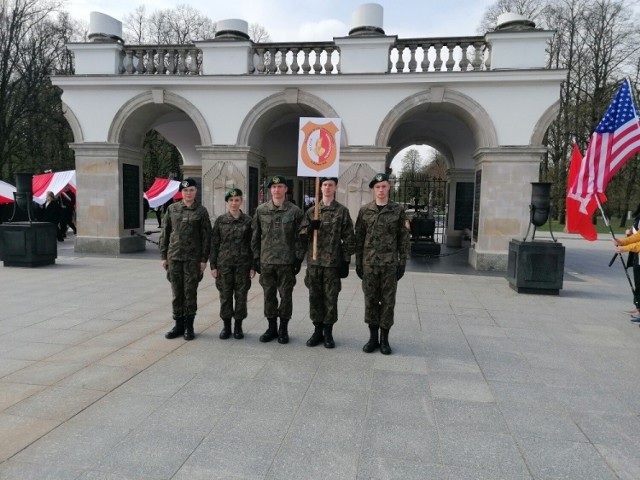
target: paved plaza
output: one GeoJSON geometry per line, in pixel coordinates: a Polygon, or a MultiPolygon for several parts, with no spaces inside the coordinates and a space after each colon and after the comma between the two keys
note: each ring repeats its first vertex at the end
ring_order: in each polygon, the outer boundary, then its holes
{"type": "Polygon", "coordinates": [[[343,283],[335,350],[304,346],[312,330],[302,272],[298,277],[288,346],[257,341],[267,326],[262,314],[262,289],[254,279],[244,340],[219,340],[218,295],[208,271],[200,287],[195,341],[166,340],[163,335],[170,327],[170,290],[153,243],[145,253],[111,257],[74,254],[71,238],[60,245],[56,265],[32,269],[0,267],[0,479],[184,480],[213,479],[640,479],[640,329],[629,322],[630,289],[620,264],[608,267],[613,250],[607,238],[591,243],[565,235],[560,241],[567,247],[564,287],[559,296],[516,294],[501,274],[483,274],[469,269],[459,254],[439,259],[415,259],[400,284],[395,324],[390,335],[392,356],[362,353],[369,332],[363,322],[363,294],[354,271],[343,283]]]}

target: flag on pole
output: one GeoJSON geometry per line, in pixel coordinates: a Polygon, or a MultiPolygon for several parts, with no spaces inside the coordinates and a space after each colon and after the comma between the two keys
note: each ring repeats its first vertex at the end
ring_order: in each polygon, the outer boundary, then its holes
{"type": "MultiPolygon", "coordinates": [[[[597,240],[597,233],[592,221],[592,216],[597,206],[595,198],[591,198],[588,202],[586,208],[587,212],[583,214],[580,210],[581,204],[580,200],[573,198],[568,194],[566,200],[566,229],[568,233],[577,233],[587,240],[592,241],[597,240]]],[[[567,193],[576,180],[581,169],[583,161],[583,157],[577,145],[574,142],[570,163],[567,193]]]]}
{"type": "Polygon", "coordinates": [[[578,174],[569,188],[568,197],[580,202],[579,211],[585,215],[589,215],[589,209],[595,201],[594,195],[599,194],[602,199],[609,181],[632,155],[640,150],[640,123],[632,96],[630,83],[627,78],[621,86],[602,119],[591,136],[584,159],[581,164],[578,174]]]}

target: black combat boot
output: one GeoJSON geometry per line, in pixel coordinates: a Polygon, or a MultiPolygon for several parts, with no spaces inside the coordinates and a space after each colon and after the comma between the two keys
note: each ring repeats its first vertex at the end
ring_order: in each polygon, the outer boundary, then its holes
{"type": "Polygon", "coordinates": [[[335,343],[332,334],[333,325],[324,325],[324,344],[325,348],[331,349],[335,347],[335,343]]]}
{"type": "Polygon", "coordinates": [[[185,324],[184,339],[189,341],[194,339],[195,338],[194,327],[194,323],[195,315],[189,315],[185,316],[185,324]]]}
{"type": "Polygon", "coordinates": [[[324,341],[323,330],[323,325],[320,323],[314,323],[314,327],[315,329],[311,337],[307,340],[306,345],[310,347],[314,347],[324,341]]]}
{"type": "Polygon", "coordinates": [[[259,339],[259,341],[264,343],[269,342],[273,340],[278,337],[277,324],[277,318],[268,318],[268,328],[265,332],[259,339]]]}
{"type": "Polygon", "coordinates": [[[224,325],[219,335],[219,338],[224,340],[230,338],[231,334],[231,319],[223,319],[223,323],[224,325]]]}
{"type": "Polygon", "coordinates": [[[289,341],[288,329],[288,325],[289,319],[285,319],[281,318],[280,321],[280,326],[278,332],[278,342],[281,344],[287,344],[289,341]]]}
{"type": "Polygon", "coordinates": [[[369,325],[370,334],[370,338],[368,342],[363,346],[363,351],[367,353],[371,353],[381,346],[380,345],[378,338],[379,327],[377,326],[369,325]]]}
{"type": "Polygon", "coordinates": [[[175,325],[172,330],[171,330],[165,334],[165,338],[170,339],[177,338],[183,336],[185,327],[184,324],[184,316],[179,318],[174,318],[175,325]]]}
{"type": "Polygon", "coordinates": [[[392,352],[391,348],[388,341],[389,329],[380,328],[380,352],[385,355],[390,355],[392,352]]]}
{"type": "Polygon", "coordinates": [[[240,339],[244,338],[243,330],[242,328],[242,324],[243,320],[236,319],[235,322],[234,329],[234,333],[233,335],[235,339],[240,339]]]}

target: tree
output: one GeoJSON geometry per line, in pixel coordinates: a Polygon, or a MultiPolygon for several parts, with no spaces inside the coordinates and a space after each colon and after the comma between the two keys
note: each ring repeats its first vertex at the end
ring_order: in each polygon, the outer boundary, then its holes
{"type": "Polygon", "coordinates": [[[63,117],[61,109],[60,90],[50,84],[49,74],[58,71],[70,72],[70,59],[63,45],[71,36],[71,24],[67,15],[56,15],[59,3],[48,0],[0,0],[0,177],[12,181],[16,171],[22,170],[36,173],[44,168],[66,168],[73,164],[73,154],[66,144],[72,140],[69,127],[63,117]]]}
{"type": "Polygon", "coordinates": [[[253,23],[249,25],[249,36],[251,40],[255,43],[266,43],[271,41],[270,35],[265,27],[257,23],[253,23]]]}

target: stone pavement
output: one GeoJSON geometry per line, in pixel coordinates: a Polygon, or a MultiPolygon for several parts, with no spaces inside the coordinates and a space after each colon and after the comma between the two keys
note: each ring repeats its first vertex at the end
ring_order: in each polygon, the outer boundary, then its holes
{"type": "Polygon", "coordinates": [[[260,286],[254,280],[245,340],[219,340],[218,296],[208,272],[200,287],[196,341],[164,340],[163,335],[170,325],[169,290],[153,244],[146,253],[113,258],[75,255],[70,240],[61,244],[56,265],[34,269],[0,267],[0,479],[393,479],[640,479],[640,331],[622,310],[631,308],[629,285],[620,266],[606,267],[613,251],[609,241],[588,242],[566,236],[560,240],[567,248],[564,288],[558,297],[514,293],[502,274],[483,275],[469,269],[460,255],[437,259],[416,259],[400,285],[395,326],[391,331],[392,357],[361,352],[368,333],[363,321],[363,295],[354,272],[344,281],[334,350],[304,345],[312,330],[308,317],[307,292],[300,275],[296,286],[290,345],[257,342],[265,327],[260,286]]]}

